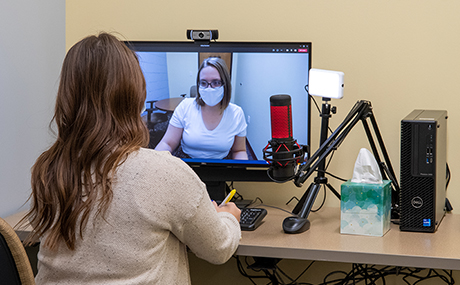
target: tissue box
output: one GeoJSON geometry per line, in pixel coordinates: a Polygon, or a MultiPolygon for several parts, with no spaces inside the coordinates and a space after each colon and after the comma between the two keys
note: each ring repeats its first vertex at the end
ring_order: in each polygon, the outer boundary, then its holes
{"type": "Polygon", "coordinates": [[[390,180],[385,180],[380,184],[355,183],[350,181],[345,182],[341,186],[341,234],[351,234],[375,236],[382,236],[390,229],[391,211],[391,193],[390,180]]]}

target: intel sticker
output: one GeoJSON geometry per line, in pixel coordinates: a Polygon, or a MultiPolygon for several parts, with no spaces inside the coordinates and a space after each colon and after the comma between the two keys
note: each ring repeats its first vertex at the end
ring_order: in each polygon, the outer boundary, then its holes
{"type": "Polygon", "coordinates": [[[431,219],[423,219],[423,226],[426,227],[430,227],[431,225],[431,219]]]}

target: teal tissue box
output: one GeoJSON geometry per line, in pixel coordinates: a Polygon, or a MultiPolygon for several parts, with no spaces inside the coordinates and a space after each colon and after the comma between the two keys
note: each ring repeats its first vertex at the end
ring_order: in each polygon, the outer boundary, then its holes
{"type": "Polygon", "coordinates": [[[341,234],[350,234],[376,236],[382,236],[390,229],[391,215],[391,180],[385,180],[380,184],[355,183],[350,181],[345,182],[341,186],[341,234]]]}

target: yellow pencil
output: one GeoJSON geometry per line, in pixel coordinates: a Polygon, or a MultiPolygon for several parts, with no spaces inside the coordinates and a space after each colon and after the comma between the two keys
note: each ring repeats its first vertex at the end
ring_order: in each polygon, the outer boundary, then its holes
{"type": "Polygon", "coordinates": [[[219,206],[220,207],[221,207],[228,203],[233,197],[236,192],[236,191],[234,188],[227,196],[219,206]]]}

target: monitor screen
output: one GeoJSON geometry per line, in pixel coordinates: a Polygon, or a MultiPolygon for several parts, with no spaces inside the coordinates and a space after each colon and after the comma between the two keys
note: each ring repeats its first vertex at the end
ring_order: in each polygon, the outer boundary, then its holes
{"type": "Polygon", "coordinates": [[[300,145],[310,145],[310,100],[305,88],[308,83],[308,77],[311,66],[311,43],[277,42],[213,42],[202,44],[191,41],[177,42],[144,41],[127,43],[136,53],[146,80],[147,88],[146,111],[143,116],[148,126],[151,137],[149,147],[154,148],[164,135],[175,108],[185,99],[196,97],[197,72],[203,60],[209,57],[219,57],[225,61],[229,71],[232,90],[230,102],[242,108],[247,126],[246,131],[246,148],[248,160],[200,158],[202,157],[183,158],[206,183],[228,181],[270,181],[266,172],[269,165],[263,158],[263,151],[271,137],[270,106],[271,95],[286,94],[291,96],[293,129],[293,136],[300,145]]]}

